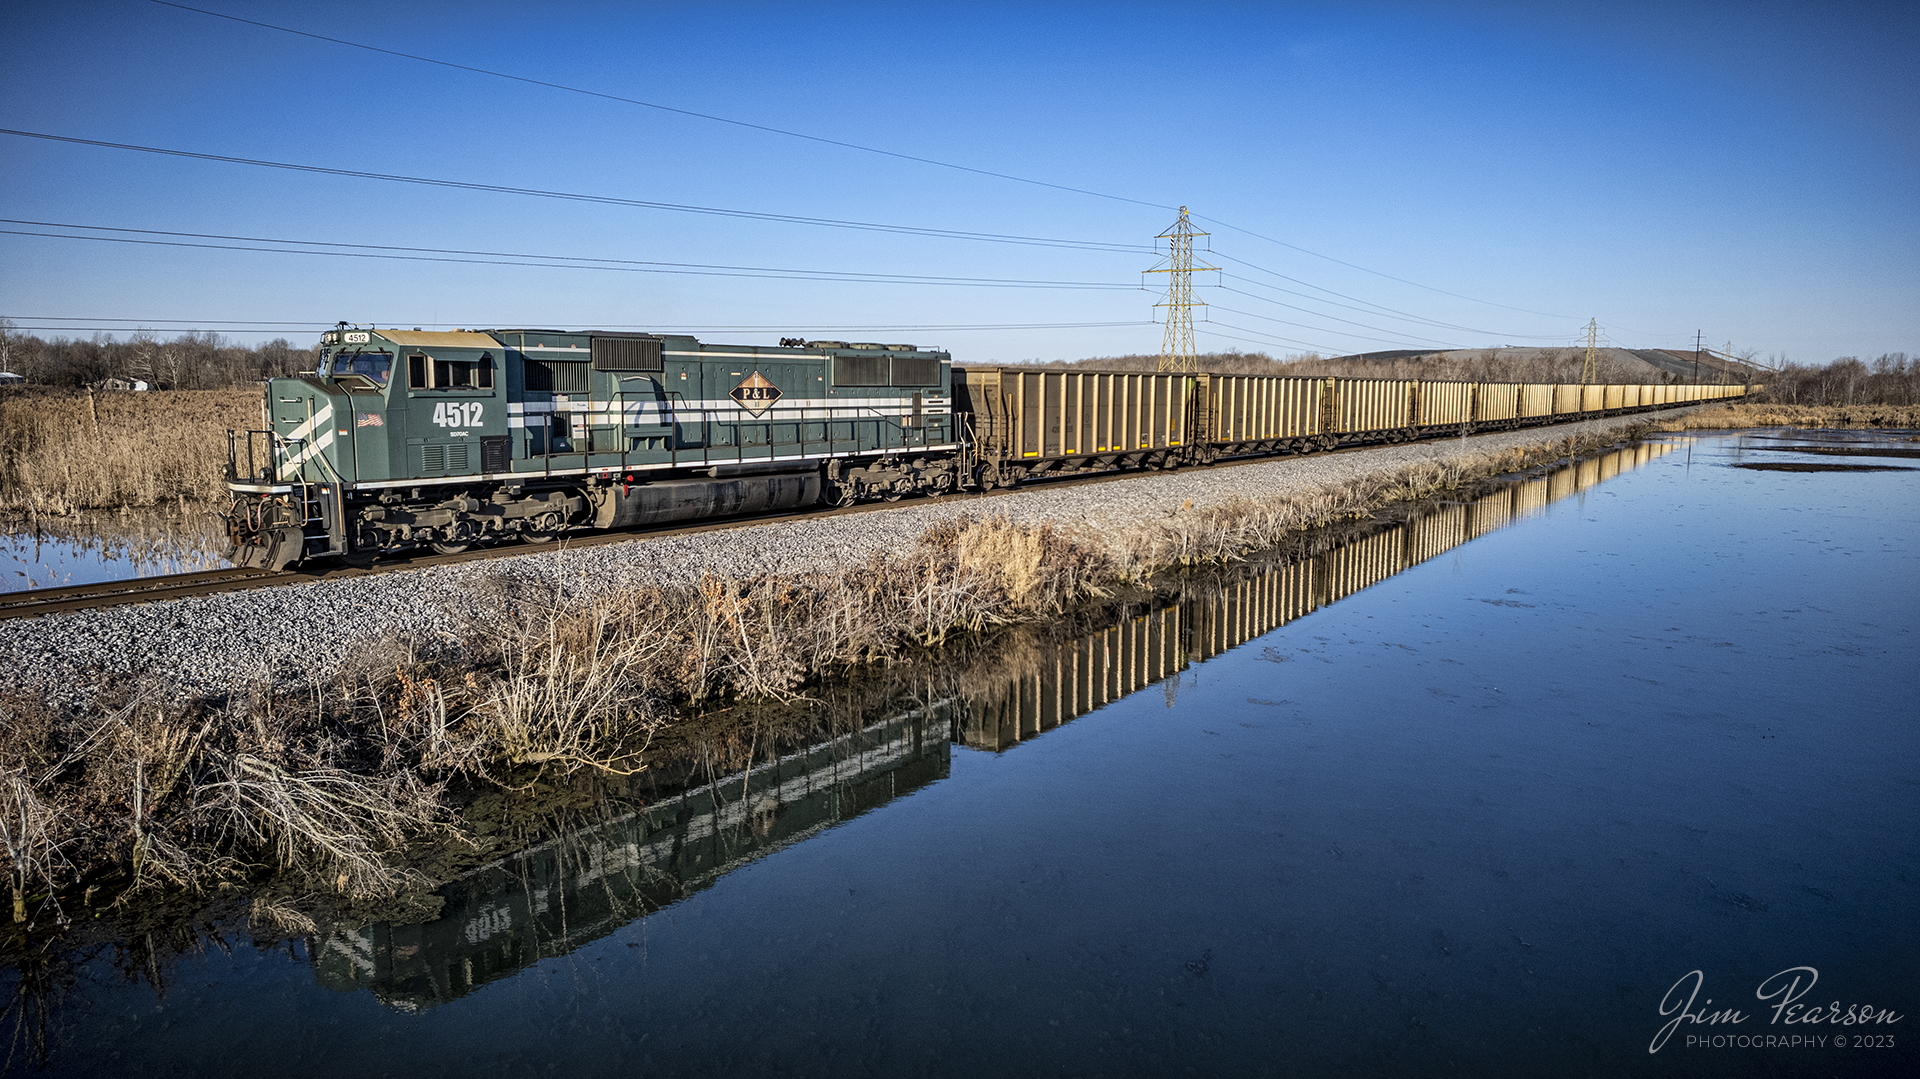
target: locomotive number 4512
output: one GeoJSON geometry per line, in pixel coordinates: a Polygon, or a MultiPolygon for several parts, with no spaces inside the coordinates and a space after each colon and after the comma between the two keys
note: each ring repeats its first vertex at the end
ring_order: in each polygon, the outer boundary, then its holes
{"type": "Polygon", "coordinates": [[[443,402],[436,405],[431,422],[440,426],[450,428],[476,426],[482,424],[483,404],[479,402],[450,403],[443,402]]]}

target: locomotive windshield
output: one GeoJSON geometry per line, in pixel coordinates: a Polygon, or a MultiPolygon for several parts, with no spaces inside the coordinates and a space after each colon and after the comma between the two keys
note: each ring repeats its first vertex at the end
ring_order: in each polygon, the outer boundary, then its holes
{"type": "Polygon", "coordinates": [[[349,375],[363,375],[384,388],[388,381],[393,361],[392,354],[384,352],[371,352],[357,351],[352,353],[339,353],[333,359],[330,373],[336,376],[349,375]]]}

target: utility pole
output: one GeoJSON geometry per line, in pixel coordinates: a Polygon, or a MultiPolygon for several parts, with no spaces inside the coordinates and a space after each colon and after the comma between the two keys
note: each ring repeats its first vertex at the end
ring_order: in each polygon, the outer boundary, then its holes
{"type": "Polygon", "coordinates": [[[1155,306],[1166,308],[1163,347],[1158,366],[1159,371],[1194,372],[1197,368],[1191,309],[1207,305],[1193,298],[1191,276],[1194,269],[1211,270],[1218,268],[1204,265],[1195,267],[1193,259],[1193,239],[1210,234],[1195,231],[1190,223],[1187,207],[1181,206],[1176,223],[1155,238],[1169,240],[1168,264],[1145,272],[1170,274],[1169,285],[1165,300],[1155,306]]]}
{"type": "Polygon", "coordinates": [[[1692,380],[1695,384],[1699,384],[1698,370],[1701,352],[1701,345],[1702,331],[1696,330],[1696,346],[1692,380]]]}
{"type": "Polygon", "coordinates": [[[1587,338],[1585,358],[1581,380],[1583,384],[1592,384],[1596,377],[1596,353],[1598,329],[1597,319],[1591,319],[1587,331],[1587,338]]]}

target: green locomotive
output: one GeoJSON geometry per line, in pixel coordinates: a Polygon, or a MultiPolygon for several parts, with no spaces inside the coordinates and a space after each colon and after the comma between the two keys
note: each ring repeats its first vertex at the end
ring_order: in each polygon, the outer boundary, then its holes
{"type": "Polygon", "coordinates": [[[229,432],[227,517],[234,564],[278,569],[321,556],[363,562],[382,552],[425,546],[444,553],[493,540],[544,541],[574,527],[606,528],[958,490],[966,458],[952,408],[950,355],[913,346],[788,340],[778,347],[708,344],[684,335],[526,329],[428,332],[341,325],[324,335],[316,373],[267,383],[261,429],[229,432]]]}

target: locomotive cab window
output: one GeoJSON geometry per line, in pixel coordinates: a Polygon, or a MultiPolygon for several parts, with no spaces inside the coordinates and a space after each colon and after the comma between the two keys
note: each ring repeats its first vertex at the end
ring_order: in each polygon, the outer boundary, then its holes
{"type": "Polygon", "coordinates": [[[484,353],[476,360],[451,360],[434,358],[422,353],[415,353],[408,356],[409,389],[443,388],[448,389],[493,389],[494,360],[490,353],[484,353]]]}

